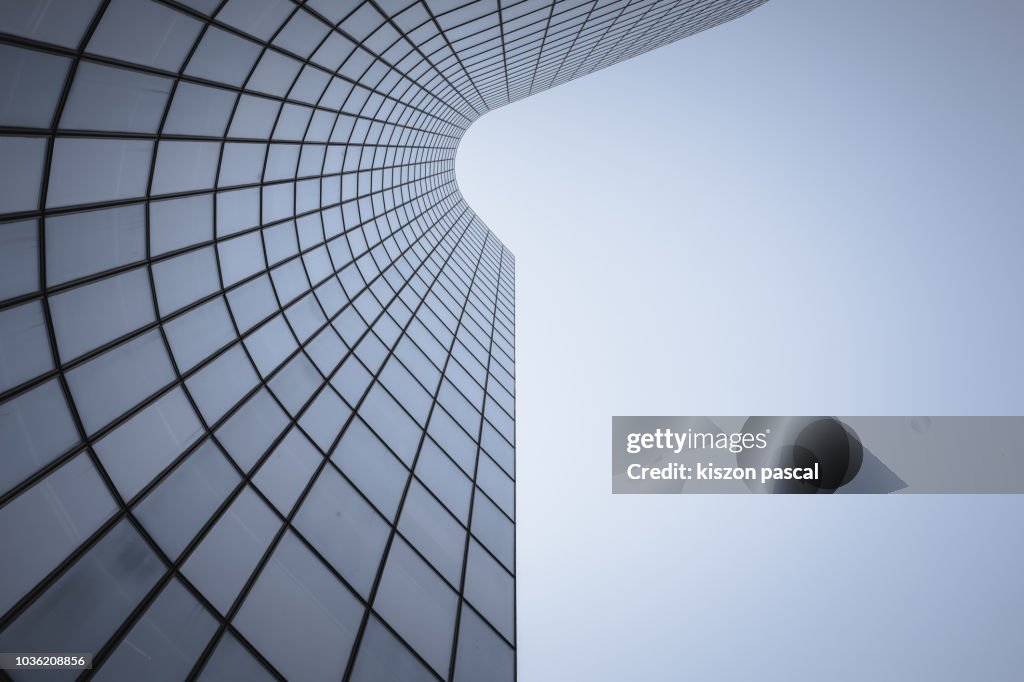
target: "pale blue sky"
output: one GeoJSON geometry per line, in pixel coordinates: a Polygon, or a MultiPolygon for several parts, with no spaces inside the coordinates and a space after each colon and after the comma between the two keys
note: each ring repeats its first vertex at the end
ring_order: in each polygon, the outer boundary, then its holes
{"type": "Polygon", "coordinates": [[[1020,305],[1024,282],[1024,4],[1016,0],[774,0],[744,18],[486,115],[468,131],[458,157],[459,183],[470,204],[517,255],[518,574],[520,679],[543,680],[1018,680],[1024,667],[1024,547],[1019,528],[1024,498],[916,496],[818,499],[611,496],[608,466],[612,414],[1024,414],[1024,316],[1020,305]]]}

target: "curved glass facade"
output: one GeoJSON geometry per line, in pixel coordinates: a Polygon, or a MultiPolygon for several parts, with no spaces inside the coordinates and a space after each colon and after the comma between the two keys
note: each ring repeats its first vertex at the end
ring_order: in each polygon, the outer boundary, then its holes
{"type": "Polygon", "coordinates": [[[527,0],[520,2],[440,0],[5,0],[0,3],[0,612],[0,652],[93,654],[92,670],[8,671],[14,679],[205,680],[512,680],[515,676],[514,257],[463,202],[454,178],[455,149],[468,126],[486,111],[741,15],[764,0],[527,0]]]}

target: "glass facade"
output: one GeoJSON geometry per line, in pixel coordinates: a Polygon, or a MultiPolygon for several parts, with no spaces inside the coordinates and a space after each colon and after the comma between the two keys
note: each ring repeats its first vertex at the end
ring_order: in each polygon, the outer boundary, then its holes
{"type": "Polygon", "coordinates": [[[14,679],[182,680],[513,680],[515,675],[514,257],[464,203],[453,176],[456,145],[475,118],[496,107],[741,15],[765,0],[369,0],[3,0],[0,4],[0,570],[0,652],[94,654],[92,671],[8,672],[14,679]]]}

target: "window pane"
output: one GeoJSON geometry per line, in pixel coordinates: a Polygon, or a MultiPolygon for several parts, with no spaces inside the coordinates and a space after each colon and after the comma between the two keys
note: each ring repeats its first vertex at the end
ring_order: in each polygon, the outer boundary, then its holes
{"type": "Polygon", "coordinates": [[[59,138],[55,141],[47,201],[47,207],[55,207],[131,198],[144,195],[148,178],[153,143],[145,140],[121,140],[78,138],[59,138]]]}
{"type": "MultiPolygon", "coordinates": [[[[0,45],[0,125],[48,128],[54,113],[64,82],[69,62],[68,58],[10,45],[0,45]]],[[[7,23],[0,19],[0,23],[7,27],[7,23]]]]}
{"type": "Polygon", "coordinates": [[[67,291],[51,298],[50,303],[54,329],[61,358],[67,361],[137,329],[155,320],[148,270],[143,267],[67,291]]]}
{"type": "Polygon", "coordinates": [[[457,598],[456,593],[421,559],[399,538],[395,538],[389,554],[379,591],[372,607],[440,674],[446,674],[451,653],[457,598]]]}
{"type": "Polygon", "coordinates": [[[42,307],[37,300],[22,305],[0,311],[0,391],[16,386],[53,368],[53,361],[51,356],[42,307]]]}
{"type": "Polygon", "coordinates": [[[399,680],[403,682],[434,682],[436,678],[423,663],[374,616],[370,617],[366,627],[354,668],[352,678],[353,682],[393,682],[399,680]]]}
{"type": "Polygon", "coordinates": [[[53,587],[44,593],[0,635],[0,648],[6,651],[45,651],[94,652],[101,647],[159,579],[166,568],[127,521],[121,521],[96,545],[64,574],[53,587]]]}
{"type": "Polygon", "coordinates": [[[296,516],[294,526],[361,595],[367,597],[377,572],[389,532],[387,525],[344,479],[329,466],[324,468],[296,516]]]}
{"type": "Polygon", "coordinates": [[[203,682],[273,682],[276,678],[244,648],[230,632],[225,632],[217,647],[204,667],[199,679],[203,682]]]}
{"type": "Polygon", "coordinates": [[[67,379],[78,410],[87,431],[93,432],[155,392],[159,388],[171,382],[175,376],[158,331],[150,331],[96,357],[67,373],[67,379]]]}
{"type": "Polygon", "coordinates": [[[27,392],[22,393],[0,405],[0,494],[4,493],[78,442],[78,434],[70,415],[62,390],[56,380],[51,380],[27,392]]]}
{"type": "Polygon", "coordinates": [[[413,481],[405,499],[398,528],[402,535],[444,575],[452,585],[458,585],[460,581],[466,537],[466,531],[438,501],[417,481],[413,481]]]}
{"type": "Polygon", "coordinates": [[[154,489],[135,509],[135,514],[160,547],[172,560],[176,559],[223,502],[232,488],[237,484],[239,477],[212,441],[207,440],[188,456],[184,462],[154,489]]]}
{"type": "Polygon", "coordinates": [[[153,254],[158,255],[212,239],[213,229],[212,194],[150,202],[150,247],[153,254]]]}
{"type": "Polygon", "coordinates": [[[287,417],[265,389],[261,389],[255,394],[217,430],[217,436],[230,455],[242,470],[248,472],[259,458],[283,430],[287,423],[287,417]]]}
{"type": "Polygon", "coordinates": [[[260,575],[234,621],[240,632],[255,645],[286,678],[294,680],[333,682],[342,678],[352,645],[363,614],[363,607],[357,600],[292,533],[286,533],[260,575]]]}
{"type": "Polygon", "coordinates": [[[337,447],[332,454],[332,459],[346,476],[352,481],[389,520],[394,520],[409,472],[401,463],[365,425],[358,417],[350,423],[337,447]]]}
{"type": "Polygon", "coordinates": [[[503,568],[475,542],[471,540],[466,571],[465,598],[500,632],[509,640],[514,639],[514,582],[512,576],[503,568]]]}
{"type": "Polygon", "coordinates": [[[38,220],[26,220],[0,224],[0,300],[35,291],[39,288],[39,271],[38,220]]]}
{"type": "Polygon", "coordinates": [[[0,214],[28,210],[34,210],[38,207],[46,144],[45,138],[35,138],[0,136],[0,214]]]}
{"type": "Polygon", "coordinates": [[[99,5],[101,0],[56,0],[40,1],[31,2],[8,2],[0,3],[0,23],[6,32],[68,47],[77,47],[80,39],[99,5]]]}
{"type": "Polygon", "coordinates": [[[0,567],[0,611],[6,611],[114,513],[116,505],[87,456],[79,455],[24,492],[0,510],[0,535],[9,546],[17,549],[18,561],[4,561],[0,567]]]}
{"type": "Polygon", "coordinates": [[[226,613],[248,579],[280,526],[280,521],[250,488],[246,487],[216,523],[183,566],[183,572],[202,592],[221,613],[226,613]]]}
{"type": "Polygon", "coordinates": [[[489,682],[513,682],[515,678],[515,662],[513,649],[497,635],[492,628],[475,613],[472,608],[464,604],[460,620],[459,639],[454,678],[455,682],[474,682],[485,679],[489,682]]]}
{"type": "Polygon", "coordinates": [[[253,483],[275,506],[282,515],[287,515],[302,491],[306,486],[322,458],[306,438],[298,429],[293,427],[262,465],[253,478],[253,483]]]}
{"type": "Polygon", "coordinates": [[[250,390],[257,384],[257,378],[251,364],[242,351],[240,345],[236,345],[187,380],[186,385],[208,424],[213,424],[228,410],[232,407],[250,390]]]}
{"type": "Polygon", "coordinates": [[[95,449],[101,461],[123,498],[127,500],[132,498],[179,455],[200,437],[202,430],[200,423],[180,388],[175,388],[147,407],[95,444],[95,449]]]}
{"type": "Polygon", "coordinates": [[[47,280],[50,285],[62,283],[109,269],[143,260],[145,256],[145,215],[143,203],[127,206],[46,217],[46,258],[47,280]]]}
{"type": "Polygon", "coordinates": [[[216,629],[216,622],[207,610],[175,579],[168,583],[159,596],[132,628],[93,679],[115,681],[124,680],[146,680],[150,682],[174,682],[185,678],[216,629]]]}
{"type": "Polygon", "coordinates": [[[201,26],[200,22],[185,14],[149,0],[113,0],[107,8],[88,45],[87,50],[94,53],[169,71],[177,71],[194,43],[201,26]]]}
{"type": "Polygon", "coordinates": [[[158,128],[172,83],[171,79],[145,74],[133,70],[102,65],[94,62],[82,61],[77,69],[69,97],[62,114],[60,125],[61,129],[71,129],[155,133],[158,128]]]}

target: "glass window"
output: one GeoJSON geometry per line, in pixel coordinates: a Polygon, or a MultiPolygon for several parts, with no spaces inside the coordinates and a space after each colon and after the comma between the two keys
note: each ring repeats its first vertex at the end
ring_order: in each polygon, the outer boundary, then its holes
{"type": "Polygon", "coordinates": [[[284,516],[288,515],[299,496],[305,488],[317,467],[322,461],[320,454],[315,450],[308,440],[297,428],[293,427],[259,468],[252,480],[255,485],[284,516]]]}
{"type": "Polygon", "coordinates": [[[408,476],[408,471],[401,463],[367,427],[360,419],[356,418],[350,423],[337,447],[332,454],[332,459],[341,470],[370,500],[389,520],[394,520],[408,476]]]}
{"type": "Polygon", "coordinates": [[[76,48],[82,36],[94,15],[101,0],[54,0],[38,1],[32,2],[8,2],[0,3],[0,22],[5,32],[67,47],[76,48]]]}
{"type": "Polygon", "coordinates": [[[295,8],[291,3],[284,0],[229,0],[217,15],[217,19],[232,26],[263,40],[268,40],[280,27],[295,8]]]}
{"type": "Polygon", "coordinates": [[[267,50],[260,59],[252,75],[246,85],[245,89],[282,97],[287,93],[300,69],[302,64],[296,60],[273,50],[267,50]]]}
{"type": "Polygon", "coordinates": [[[355,664],[352,677],[353,682],[393,682],[399,680],[403,682],[435,682],[436,678],[422,662],[375,617],[371,616],[367,623],[355,664]]]}
{"type": "Polygon", "coordinates": [[[514,639],[514,579],[503,567],[481,548],[475,540],[471,540],[468,556],[464,592],[465,598],[508,640],[514,639]]]}
{"type": "Polygon", "coordinates": [[[86,49],[90,52],[169,71],[177,71],[192,47],[201,27],[201,23],[190,16],[149,0],[112,0],[92,36],[86,49]]]}
{"type": "Polygon", "coordinates": [[[133,512],[161,548],[172,560],[176,559],[220,506],[239,480],[238,475],[211,440],[207,440],[195,450],[151,492],[138,505],[133,512]]]}
{"type": "Polygon", "coordinates": [[[257,384],[258,379],[240,344],[237,344],[185,381],[186,385],[207,423],[214,424],[250,390],[257,384]]]}
{"type": "Polygon", "coordinates": [[[331,388],[327,386],[321,390],[302,416],[299,423],[323,452],[329,451],[345,422],[351,413],[349,409],[331,388]]]}
{"type": "Polygon", "coordinates": [[[269,383],[270,389],[292,415],[296,416],[301,408],[306,403],[323,380],[307,357],[303,354],[298,354],[291,359],[269,383]]]}
{"type": "Polygon", "coordinates": [[[359,411],[360,414],[367,423],[403,461],[409,467],[412,463],[423,431],[379,385],[373,385],[359,411]]]}
{"type": "Polygon", "coordinates": [[[200,423],[181,389],[176,387],[127,421],[94,445],[101,462],[123,498],[130,500],[181,453],[199,438],[203,431],[200,423]]]}
{"type": "Polygon", "coordinates": [[[515,494],[514,483],[488,456],[481,456],[479,460],[479,465],[476,478],[477,483],[480,487],[509,517],[514,519],[514,512],[515,494]]]}
{"type": "Polygon", "coordinates": [[[63,360],[67,361],[150,323],[155,319],[147,269],[142,267],[58,294],[50,299],[50,309],[59,352],[63,360]]]}
{"type": "Polygon", "coordinates": [[[280,107],[280,102],[267,98],[244,94],[240,98],[228,132],[228,137],[265,139],[269,137],[280,107]]]}
{"type": "Polygon", "coordinates": [[[70,567],[50,589],[45,592],[0,635],[0,649],[7,651],[39,652],[52,650],[53,642],[60,642],[63,650],[70,652],[89,652],[98,651],[156,583],[164,571],[164,565],[128,521],[122,520],[80,559],[70,567]]]}
{"type": "MultiPolygon", "coordinates": [[[[437,399],[448,413],[454,416],[465,431],[474,435],[480,432],[480,414],[465,397],[446,378],[442,383],[437,395],[437,399]]],[[[449,363],[449,368],[454,364],[449,363]]]]}
{"type": "Polygon", "coordinates": [[[300,145],[292,144],[275,143],[270,145],[264,181],[270,181],[291,179],[295,177],[300,145]]]}
{"type": "Polygon", "coordinates": [[[248,472],[259,458],[283,430],[287,424],[287,416],[276,403],[265,389],[260,389],[233,415],[224,424],[216,433],[221,443],[242,470],[248,472]]]}
{"type": "Polygon", "coordinates": [[[398,527],[403,536],[454,585],[459,585],[465,548],[466,530],[455,519],[419,482],[414,480],[410,486],[403,505],[398,527]]]}
{"type": "Polygon", "coordinates": [[[356,404],[372,381],[372,377],[355,356],[350,356],[331,379],[331,383],[350,404],[356,404]]]}
{"type": "Polygon", "coordinates": [[[416,475],[463,524],[468,524],[470,499],[472,492],[472,483],[459,467],[428,437],[424,442],[416,466],[416,475]]]}
{"type": "Polygon", "coordinates": [[[224,285],[229,286],[243,280],[265,268],[266,264],[263,259],[263,243],[260,239],[259,232],[252,232],[248,234],[217,244],[217,253],[220,258],[220,267],[224,280],[224,285]]]}
{"type": "Polygon", "coordinates": [[[382,557],[389,533],[387,524],[332,467],[327,466],[321,472],[295,517],[294,526],[341,575],[364,597],[368,596],[382,557]]]}
{"type": "Polygon", "coordinates": [[[52,369],[53,365],[42,307],[38,300],[0,311],[0,392],[9,389],[52,369]]]}
{"type": "Polygon", "coordinates": [[[14,222],[0,223],[0,300],[9,298],[35,291],[39,288],[39,275],[38,220],[24,220],[14,222]]]}
{"type": "Polygon", "coordinates": [[[433,402],[432,396],[425,391],[415,379],[396,358],[392,357],[388,361],[382,371],[379,379],[389,391],[421,424],[425,424],[433,402]]]}
{"type": "Polygon", "coordinates": [[[474,500],[473,509],[472,532],[504,565],[511,572],[515,569],[514,557],[515,527],[511,520],[485,495],[477,494],[474,500]]]}
{"type": "Polygon", "coordinates": [[[264,241],[268,260],[272,265],[297,253],[298,249],[295,232],[294,223],[290,221],[263,229],[264,241]]]}
{"type": "Polygon", "coordinates": [[[257,43],[234,35],[216,27],[210,27],[204,34],[199,44],[188,63],[185,74],[235,86],[241,86],[260,53],[261,49],[257,43]]]}
{"type": "Polygon", "coordinates": [[[447,674],[451,654],[455,617],[458,599],[456,594],[401,538],[396,537],[390,550],[379,590],[373,605],[374,610],[440,674],[447,674]]]}
{"type": "Polygon", "coordinates": [[[258,182],[262,174],[267,148],[267,144],[243,142],[229,142],[224,145],[224,149],[218,181],[218,186],[227,186],[248,184],[258,182]]]}
{"type": "Polygon", "coordinates": [[[61,388],[56,380],[51,380],[31,390],[22,393],[0,405],[0,494],[4,493],[78,442],[78,434],[73,422],[61,388]]]}
{"type": "Polygon", "coordinates": [[[197,135],[218,137],[223,136],[237,97],[235,93],[229,90],[182,81],[177,86],[163,130],[165,134],[197,135]]]}
{"type": "Polygon", "coordinates": [[[158,304],[162,315],[166,315],[215,292],[220,288],[213,247],[206,247],[153,264],[152,270],[158,304]]]}
{"type": "Polygon", "coordinates": [[[363,606],[292,533],[286,533],[257,580],[233,622],[240,632],[259,649],[286,678],[293,680],[333,682],[342,678],[363,613],[363,606]]]}
{"type": "MultiPolygon", "coordinates": [[[[257,188],[224,192],[219,192],[216,197],[217,225],[217,233],[219,237],[233,234],[242,230],[258,225],[260,221],[260,194],[257,188]]],[[[258,162],[262,165],[262,159],[258,162]]]]}
{"type": "Polygon", "coordinates": [[[167,194],[191,191],[213,187],[220,153],[220,143],[172,140],[162,140],[158,146],[152,188],[152,194],[167,194]]]}
{"type": "Polygon", "coordinates": [[[294,216],[294,186],[290,183],[282,183],[284,184],[266,185],[262,186],[262,215],[264,223],[276,222],[285,218],[294,216]]]}
{"type": "Polygon", "coordinates": [[[309,289],[309,284],[302,266],[301,261],[294,260],[277,267],[271,273],[275,288],[282,303],[288,303],[309,289]]]}
{"type": "Polygon", "coordinates": [[[75,138],[56,138],[54,145],[46,207],[55,207],[132,198],[144,195],[149,174],[153,142],[141,140],[75,138]]]}
{"type": "Polygon", "coordinates": [[[83,60],[78,66],[68,100],[64,107],[60,123],[61,129],[69,129],[153,133],[157,132],[173,80],[141,73],[133,70],[108,66],[83,60]]]}
{"type": "Polygon", "coordinates": [[[244,343],[261,375],[265,377],[270,375],[288,356],[298,348],[296,341],[286,323],[283,315],[278,314],[244,339],[244,343]]]}
{"type": "Polygon", "coordinates": [[[477,445],[444,410],[436,407],[433,411],[428,431],[431,436],[454,461],[467,473],[472,474],[475,468],[477,445]]]}
{"type": "Polygon", "coordinates": [[[235,334],[223,297],[218,297],[165,324],[164,327],[172,353],[180,371],[187,372],[214,352],[234,340],[235,334]]]}
{"type": "Polygon", "coordinates": [[[259,322],[278,310],[276,299],[268,276],[263,275],[227,293],[227,297],[236,323],[243,333],[259,322]]]}
{"type": "Polygon", "coordinates": [[[300,10],[294,14],[274,39],[274,44],[307,59],[311,53],[321,42],[330,30],[329,26],[308,12],[300,10]]]}
{"type": "Polygon", "coordinates": [[[306,130],[313,112],[312,108],[289,103],[283,107],[273,135],[274,139],[291,140],[303,140],[306,130]]]}
{"type": "Polygon", "coordinates": [[[0,214],[38,209],[40,189],[46,150],[46,138],[39,138],[0,136],[0,214]]]}
{"type": "Polygon", "coordinates": [[[494,460],[498,464],[512,477],[515,473],[515,458],[514,447],[502,436],[486,421],[484,421],[482,435],[482,447],[494,460]]]}
{"type": "Polygon", "coordinates": [[[273,682],[276,678],[254,658],[250,652],[229,632],[225,631],[217,647],[204,667],[199,677],[200,682],[273,682]]]}
{"type": "Polygon", "coordinates": [[[489,682],[515,682],[515,657],[513,649],[496,634],[494,630],[467,605],[463,603],[459,629],[458,650],[456,656],[454,682],[474,682],[485,679],[489,682]]]}
{"type": "Polygon", "coordinates": [[[344,356],[345,350],[344,345],[332,328],[326,327],[305,347],[314,363],[325,375],[330,375],[344,356]]]}
{"type": "Polygon", "coordinates": [[[143,260],[145,256],[145,216],[143,203],[126,206],[47,217],[45,221],[46,235],[46,258],[47,280],[50,285],[62,283],[103,271],[143,260]]]}
{"type": "Polygon", "coordinates": [[[87,432],[92,433],[173,380],[174,374],[162,340],[158,332],[154,330],[126,342],[92,359],[67,373],[67,380],[77,408],[87,432]]]}
{"type": "Polygon", "coordinates": [[[146,680],[150,682],[172,682],[185,679],[217,627],[216,621],[210,614],[177,579],[172,579],[128,633],[97,673],[94,680],[146,680]]]}
{"type": "Polygon", "coordinates": [[[17,561],[5,561],[0,576],[0,610],[5,612],[13,605],[95,531],[113,514],[117,506],[87,455],[78,455],[0,509],[0,535],[10,548],[16,548],[17,561]]]}
{"type": "Polygon", "coordinates": [[[156,201],[149,203],[150,217],[150,248],[153,255],[158,255],[207,241],[213,238],[213,226],[212,194],[202,195],[156,201]]]}
{"type": "Polygon", "coordinates": [[[235,499],[183,565],[182,571],[221,613],[226,613],[249,578],[282,523],[249,487],[245,487],[235,499]]]}
{"type": "MultiPolygon", "coordinates": [[[[4,44],[0,46],[0,125],[48,128],[52,118],[63,87],[69,62],[68,58],[47,53],[4,44]]],[[[1,18],[0,25],[9,26],[1,18]]],[[[1,17],[5,10],[0,10],[1,17]]]]}

